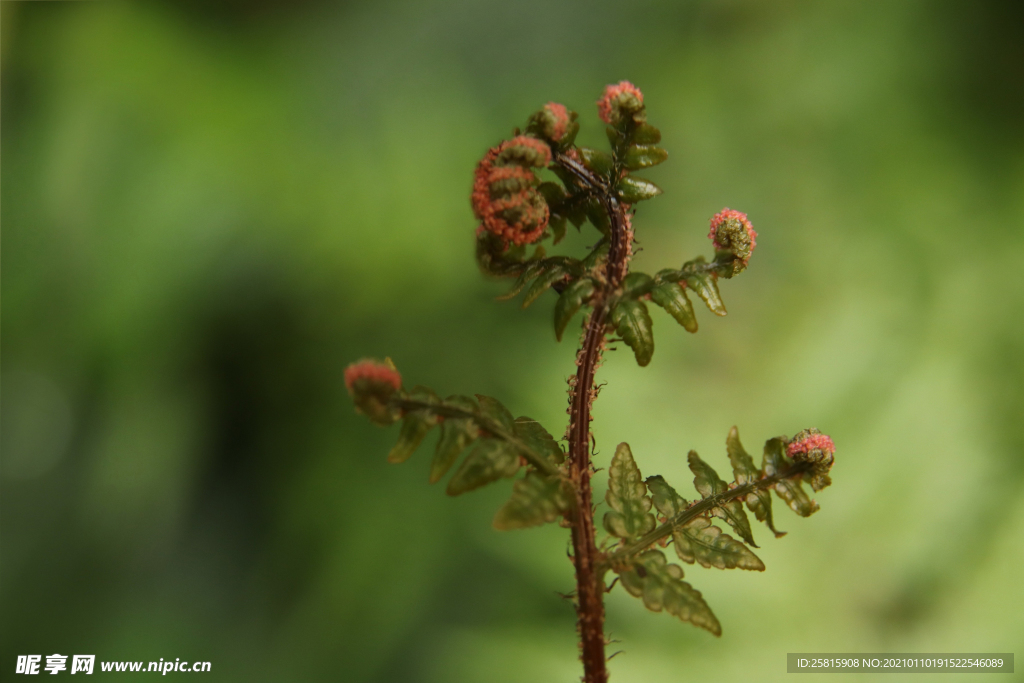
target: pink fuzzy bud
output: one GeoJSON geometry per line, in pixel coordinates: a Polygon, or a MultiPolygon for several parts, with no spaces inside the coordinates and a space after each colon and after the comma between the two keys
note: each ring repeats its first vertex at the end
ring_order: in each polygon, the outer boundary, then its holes
{"type": "Polygon", "coordinates": [[[540,181],[529,167],[544,167],[551,162],[551,151],[547,144],[535,138],[521,135],[492,148],[479,163],[475,172],[471,201],[475,216],[482,222],[482,228],[516,245],[533,243],[542,235],[549,222],[549,209],[546,202],[535,186],[540,181]]]}
{"type": "Polygon", "coordinates": [[[730,277],[743,271],[747,266],[750,258],[756,246],[756,239],[757,235],[745,213],[725,208],[711,219],[709,236],[717,252],[731,252],[734,257],[731,270],[722,274],[726,277],[730,277]]]}
{"type": "Polygon", "coordinates": [[[551,152],[549,146],[541,140],[524,135],[520,135],[512,139],[504,142],[499,147],[499,152],[496,163],[499,165],[516,164],[526,167],[546,167],[551,161],[551,152]]]}
{"type": "Polygon", "coordinates": [[[566,107],[560,103],[548,102],[542,109],[531,116],[529,130],[554,143],[561,141],[569,129],[572,120],[566,107]]]}
{"type": "Polygon", "coordinates": [[[628,81],[621,81],[617,84],[606,86],[603,96],[597,102],[600,118],[607,124],[616,125],[629,118],[633,118],[643,110],[643,94],[638,88],[628,81]]]}
{"type": "Polygon", "coordinates": [[[401,376],[393,365],[370,359],[364,359],[347,366],[344,375],[346,386],[351,394],[357,382],[364,381],[390,385],[395,392],[403,386],[401,376]]]}
{"type": "Polygon", "coordinates": [[[805,462],[811,465],[809,480],[811,487],[816,491],[823,489],[831,483],[829,472],[834,461],[835,446],[831,438],[816,429],[805,429],[797,434],[787,445],[787,455],[797,462],[805,462]]]}
{"type": "Polygon", "coordinates": [[[401,390],[402,384],[401,376],[389,358],[382,362],[371,359],[363,359],[348,366],[344,373],[344,380],[347,388],[355,403],[358,412],[365,414],[373,422],[384,425],[390,424],[398,419],[399,413],[389,402],[395,393],[401,390]]]}

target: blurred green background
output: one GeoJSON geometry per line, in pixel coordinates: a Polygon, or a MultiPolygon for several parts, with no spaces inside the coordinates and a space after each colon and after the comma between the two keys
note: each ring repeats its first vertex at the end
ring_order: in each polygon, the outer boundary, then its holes
{"type": "Polygon", "coordinates": [[[689,491],[688,448],[728,472],[723,440],[734,423],[753,452],[765,438],[817,425],[838,444],[833,487],[817,495],[822,511],[806,521],[776,506],[782,540],[756,528],[766,573],[685,569],[724,624],[721,640],[644,607],[619,589],[609,596],[613,681],[784,680],[787,652],[999,652],[1024,644],[1024,438],[1024,5],[1017,2],[682,2],[647,0],[628,2],[203,2],[36,2],[2,3],[2,494],[0,498],[0,680],[12,679],[16,654],[93,653],[101,660],[208,659],[216,681],[328,681],[421,683],[571,681],[579,676],[572,607],[555,593],[574,588],[563,528],[497,533],[489,520],[510,490],[507,482],[453,500],[427,484],[427,452],[398,468],[384,462],[397,430],[380,430],[354,414],[341,379],[345,364],[364,356],[392,356],[407,380],[448,393],[489,393],[561,435],[574,341],[554,342],[550,293],[529,311],[493,300],[503,287],[480,276],[472,259],[471,172],[482,154],[549,99],[581,111],[583,144],[604,144],[593,103],[606,83],[628,78],[642,88],[671,160],[648,174],[666,193],[638,208],[638,268],[651,272],[709,252],[707,220],[725,205],[748,212],[760,236],[750,271],[721,288],[731,314],[721,320],[699,310],[701,331],[693,337],[657,311],[654,362],[638,370],[628,350],[609,354],[594,420],[601,467],[619,441],[629,441],[642,469],[689,491]]]}

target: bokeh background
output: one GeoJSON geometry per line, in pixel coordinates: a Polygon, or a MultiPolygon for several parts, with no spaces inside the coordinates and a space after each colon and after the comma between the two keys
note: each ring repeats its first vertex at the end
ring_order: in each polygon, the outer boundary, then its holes
{"type": "MultiPolygon", "coordinates": [[[[101,660],[211,660],[210,680],[440,683],[570,681],[579,677],[572,608],[555,592],[573,588],[563,528],[497,533],[489,520],[510,490],[507,483],[454,499],[426,483],[429,445],[401,468],[384,462],[397,430],[380,430],[354,414],[341,379],[345,364],[364,356],[391,356],[408,380],[448,393],[489,393],[561,434],[574,340],[554,342],[550,294],[528,311],[495,300],[503,285],[485,280],[474,266],[468,193],[475,161],[544,103],[556,99],[581,112],[583,144],[604,144],[593,104],[605,84],[628,78],[641,87],[671,160],[649,173],[665,194],[638,208],[639,268],[653,271],[709,252],[707,219],[725,205],[748,212],[760,235],[750,271],[723,286],[729,317],[699,312],[701,331],[692,336],[655,311],[656,354],[649,368],[637,369],[628,350],[609,354],[594,426],[602,467],[619,441],[629,441],[645,474],[659,473],[689,491],[688,448],[728,472],[723,440],[734,423],[754,453],[765,438],[817,425],[838,445],[833,487],[817,495],[822,511],[806,521],[776,505],[783,540],[756,529],[766,573],[685,569],[725,625],[720,639],[644,607],[619,589],[609,596],[613,681],[784,680],[787,652],[1022,652],[1024,535],[1024,5],[1017,2],[578,1],[212,2],[2,2],[2,495],[0,499],[0,679],[12,679],[16,654],[93,653],[101,660]]],[[[567,246],[593,243],[590,229],[567,246]]]]}

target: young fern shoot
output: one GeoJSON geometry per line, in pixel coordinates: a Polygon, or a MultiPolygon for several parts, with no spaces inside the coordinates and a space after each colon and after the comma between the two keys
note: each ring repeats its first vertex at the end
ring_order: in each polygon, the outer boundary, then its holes
{"type": "Polygon", "coordinates": [[[778,537],[771,509],[771,490],[801,517],[819,509],[802,484],[818,491],[829,485],[835,447],[830,438],[814,429],[766,440],[760,468],[742,445],[735,426],[725,440],[734,480],[728,483],[692,450],[687,458],[699,498],[688,502],[660,474],[644,479],[627,443],[619,444],[608,469],[607,511],[601,521],[609,539],[597,543],[591,482],[591,409],[597,394],[594,379],[610,336],[617,336],[630,346],[640,367],[650,363],[654,349],[649,303],[662,308],[689,333],[699,328],[689,293],[695,294],[718,317],[726,314],[718,283],[746,270],[758,237],[745,214],[726,208],[710,219],[713,258],[699,257],[653,274],[631,271],[634,205],[662,193],[655,184],[632,173],[666,161],[659,130],[647,122],[643,93],[626,80],[607,87],[597,104],[610,144],[610,152],[576,145],[577,114],[552,101],[530,117],[525,131],[489,150],[475,170],[471,202],[477,220],[476,259],[485,274],[515,281],[505,299],[523,294],[522,307],[529,306],[551,289],[559,296],[554,306],[555,337],[560,340],[575,314],[586,311],[574,375],[570,379],[566,451],[535,419],[515,416],[497,399],[481,395],[440,397],[428,387],[406,388],[392,361],[362,360],[347,367],[344,379],[358,411],[380,426],[402,421],[398,442],[387,457],[396,464],[409,458],[432,429],[440,431],[430,469],[430,482],[438,482],[454,467],[446,492],[455,496],[505,478],[515,478],[509,500],[496,513],[493,526],[506,531],[559,521],[570,529],[576,578],[575,603],[585,683],[607,682],[603,602],[611,574],[650,610],[664,611],[719,636],[721,625],[699,592],[684,580],[683,568],[669,562],[663,550],[670,543],[680,561],[720,569],[765,570],[758,556],[745,507],[778,537]],[[549,256],[541,242],[549,238],[557,246],[570,223],[578,230],[588,221],[601,236],[585,257],[549,256]],[[549,168],[560,182],[542,182],[533,169],[549,168]],[[722,520],[736,537],[715,526],[714,519],[722,520]]]}

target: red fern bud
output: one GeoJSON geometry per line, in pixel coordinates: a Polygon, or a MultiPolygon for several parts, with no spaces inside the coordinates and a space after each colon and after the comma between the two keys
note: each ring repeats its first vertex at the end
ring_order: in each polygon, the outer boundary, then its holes
{"type": "Polygon", "coordinates": [[[344,373],[344,380],[347,388],[355,403],[357,411],[364,414],[372,421],[378,424],[387,425],[396,421],[399,417],[398,411],[388,404],[393,395],[401,390],[402,384],[401,376],[389,358],[382,362],[371,359],[363,359],[348,366],[344,373]]]}
{"type": "Polygon", "coordinates": [[[631,118],[635,119],[635,115],[643,111],[643,95],[641,91],[628,81],[621,81],[617,84],[606,86],[603,96],[597,102],[600,118],[607,124],[616,125],[631,118]]]}
{"type": "Polygon", "coordinates": [[[731,277],[745,270],[755,247],[757,234],[754,230],[746,214],[730,209],[726,207],[711,219],[709,236],[717,252],[731,252],[734,257],[731,271],[724,273],[725,277],[731,277]]]}
{"type": "Polygon", "coordinates": [[[539,180],[530,167],[546,167],[551,161],[551,151],[547,144],[534,138],[521,135],[492,148],[479,163],[475,172],[471,200],[474,213],[482,223],[482,228],[516,245],[533,243],[543,234],[548,224],[549,210],[545,200],[535,187],[539,180]]]}
{"type": "Polygon", "coordinates": [[[800,431],[787,445],[787,455],[797,462],[806,462],[811,464],[809,482],[814,491],[820,491],[831,483],[829,472],[834,461],[835,446],[831,438],[814,428],[800,431]]]}
{"type": "Polygon", "coordinates": [[[517,164],[524,167],[546,167],[551,161],[551,152],[549,146],[541,140],[524,135],[520,135],[512,139],[504,142],[500,145],[497,160],[497,165],[517,164]]]}
{"type": "Polygon", "coordinates": [[[546,139],[554,143],[559,143],[567,134],[572,120],[566,107],[560,103],[548,102],[542,109],[531,116],[531,132],[536,132],[546,139]]]}

